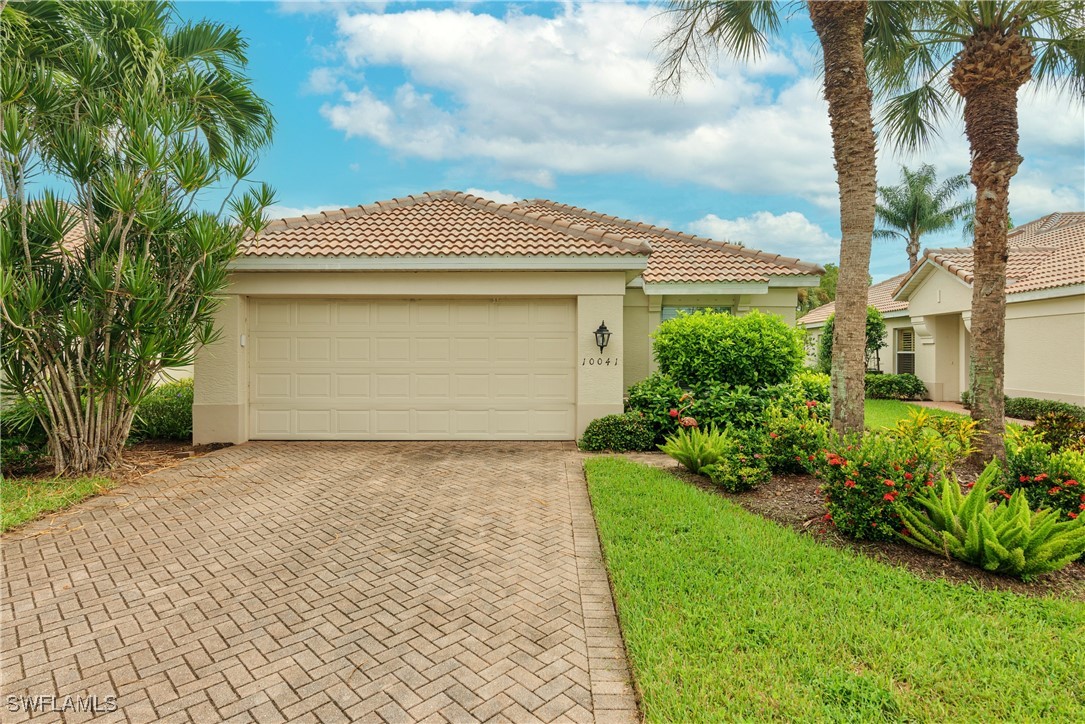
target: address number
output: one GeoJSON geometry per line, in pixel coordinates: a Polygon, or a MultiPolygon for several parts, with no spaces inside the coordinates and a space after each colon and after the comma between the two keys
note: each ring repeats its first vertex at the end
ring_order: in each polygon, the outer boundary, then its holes
{"type": "Polygon", "coordinates": [[[619,358],[609,358],[597,357],[595,358],[583,358],[582,362],[582,366],[606,366],[617,365],[619,362],[619,358]]]}

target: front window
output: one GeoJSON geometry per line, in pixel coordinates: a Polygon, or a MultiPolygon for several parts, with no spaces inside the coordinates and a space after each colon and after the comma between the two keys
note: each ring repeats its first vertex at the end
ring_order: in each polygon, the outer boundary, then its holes
{"type": "Polygon", "coordinates": [[[897,337],[896,374],[915,374],[915,334],[913,329],[909,328],[907,329],[899,329],[896,333],[897,337]]]}

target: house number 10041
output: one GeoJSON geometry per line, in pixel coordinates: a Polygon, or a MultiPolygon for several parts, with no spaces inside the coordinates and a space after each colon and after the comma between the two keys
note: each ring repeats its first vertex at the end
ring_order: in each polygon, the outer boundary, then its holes
{"type": "Polygon", "coordinates": [[[582,366],[606,366],[617,365],[620,359],[616,358],[609,358],[598,357],[596,358],[583,358],[582,362],[582,366]]]}

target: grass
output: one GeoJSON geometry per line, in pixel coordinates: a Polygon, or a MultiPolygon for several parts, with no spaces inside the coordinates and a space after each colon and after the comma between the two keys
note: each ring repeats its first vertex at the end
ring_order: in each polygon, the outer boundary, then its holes
{"type": "Polygon", "coordinates": [[[625,639],[648,722],[757,720],[852,721],[1077,720],[1085,697],[1085,605],[1065,600],[1031,598],[918,579],[907,571],[825,545],[748,512],[721,497],[697,489],[658,469],[611,457],[585,461],[591,497],[625,639]]]}
{"type": "Polygon", "coordinates": [[[958,413],[933,408],[923,407],[913,404],[897,400],[873,399],[866,399],[865,404],[865,419],[867,428],[874,429],[885,427],[894,427],[899,420],[907,419],[913,411],[922,410],[932,415],[949,416],[959,416],[958,413]]]}
{"type": "Polygon", "coordinates": [[[4,532],[47,513],[58,511],[109,489],[115,484],[111,479],[99,477],[43,479],[3,478],[0,483],[0,532],[4,532]]]}

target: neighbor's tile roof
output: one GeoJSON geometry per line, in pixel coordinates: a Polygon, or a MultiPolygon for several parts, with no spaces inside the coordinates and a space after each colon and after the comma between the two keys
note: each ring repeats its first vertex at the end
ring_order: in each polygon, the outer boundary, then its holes
{"type": "MultiPolygon", "coordinates": [[[[1007,236],[1008,251],[1006,294],[1048,289],[1085,283],[1085,212],[1066,212],[1050,214],[1010,230],[1007,236]]],[[[974,265],[971,247],[926,250],[924,260],[931,260],[970,285],[973,280],[974,265]]],[[[919,264],[902,279],[901,288],[919,271],[919,264]]]]}
{"type": "Polygon", "coordinates": [[[767,253],[734,244],[713,240],[541,199],[524,201],[522,208],[541,213],[547,213],[574,222],[586,223],[629,238],[645,239],[651,246],[652,252],[641,278],[648,283],[766,282],[773,276],[817,275],[823,271],[819,266],[793,258],[767,253]]]}
{"type": "Polygon", "coordinates": [[[584,223],[575,223],[547,214],[537,213],[458,192],[439,191],[361,206],[274,221],[247,246],[243,253],[248,256],[432,256],[511,255],[515,256],[554,255],[635,255],[649,253],[646,243],[584,223]]]}
{"type": "MultiPolygon", "coordinates": [[[[895,300],[891,297],[907,274],[902,274],[868,287],[868,306],[873,306],[883,314],[905,310],[908,308],[908,302],[895,300]]],[[[835,302],[830,302],[812,310],[798,320],[798,323],[807,326],[815,326],[823,324],[835,311],[835,302]]]]}

